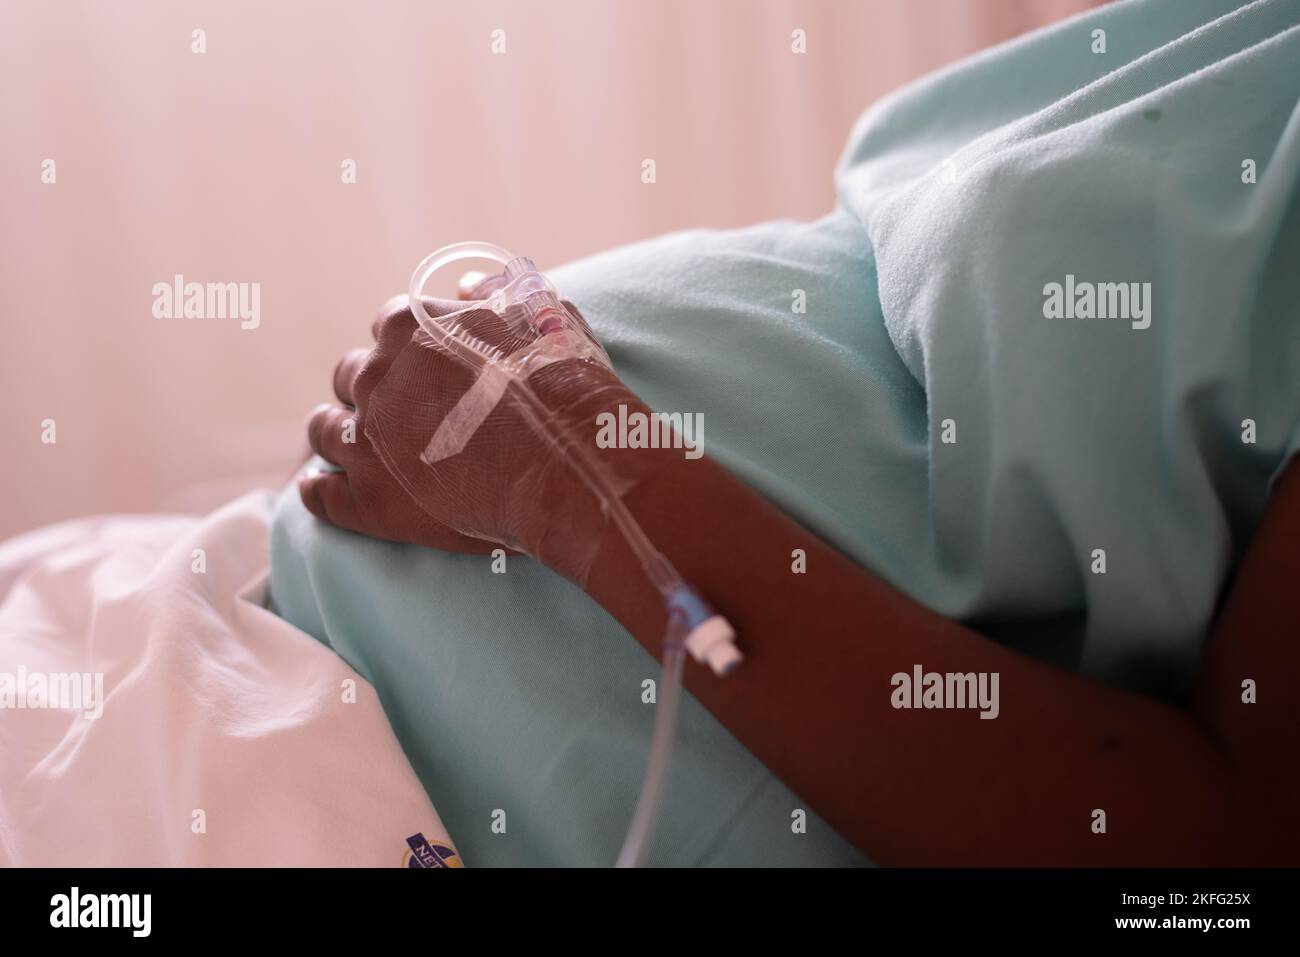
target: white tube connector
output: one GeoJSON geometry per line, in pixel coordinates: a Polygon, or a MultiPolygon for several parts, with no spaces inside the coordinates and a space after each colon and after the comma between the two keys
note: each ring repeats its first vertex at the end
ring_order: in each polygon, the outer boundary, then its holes
{"type": "Polygon", "coordinates": [[[716,675],[722,676],[728,674],[741,662],[743,657],[735,645],[735,632],[726,619],[720,615],[714,615],[695,627],[685,639],[684,645],[695,661],[707,664],[716,675]]]}

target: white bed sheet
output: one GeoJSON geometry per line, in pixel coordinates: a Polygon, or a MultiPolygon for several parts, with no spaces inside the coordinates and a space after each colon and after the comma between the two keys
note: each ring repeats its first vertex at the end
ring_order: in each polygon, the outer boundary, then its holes
{"type": "Polygon", "coordinates": [[[0,544],[0,865],[194,865],[401,866],[411,861],[407,839],[421,833],[431,844],[451,847],[446,830],[403,755],[372,687],[330,650],[265,609],[271,493],[255,491],[205,517],[113,516],[66,522],[0,544]]]}

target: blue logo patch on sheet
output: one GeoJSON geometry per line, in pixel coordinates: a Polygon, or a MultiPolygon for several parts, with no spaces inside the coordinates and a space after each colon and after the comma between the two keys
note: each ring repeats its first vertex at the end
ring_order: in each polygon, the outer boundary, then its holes
{"type": "Polygon", "coordinates": [[[454,848],[447,844],[427,840],[422,833],[418,832],[406,839],[408,847],[403,856],[402,866],[408,868],[464,868],[463,863],[454,848]]]}

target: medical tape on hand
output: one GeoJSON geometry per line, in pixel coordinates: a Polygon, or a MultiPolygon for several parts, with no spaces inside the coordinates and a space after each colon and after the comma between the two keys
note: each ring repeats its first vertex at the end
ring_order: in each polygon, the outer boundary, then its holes
{"type": "Polygon", "coordinates": [[[461,452],[467,442],[500,401],[514,376],[501,366],[491,364],[484,367],[483,372],[442,421],[420,457],[427,466],[461,452]]]}
{"type": "Polygon", "coordinates": [[[508,366],[495,363],[485,364],[481,374],[442,421],[419,458],[424,464],[431,465],[460,452],[502,399],[511,382],[558,361],[594,354],[594,350],[575,334],[567,330],[541,338],[527,350],[511,358],[508,366]]]}

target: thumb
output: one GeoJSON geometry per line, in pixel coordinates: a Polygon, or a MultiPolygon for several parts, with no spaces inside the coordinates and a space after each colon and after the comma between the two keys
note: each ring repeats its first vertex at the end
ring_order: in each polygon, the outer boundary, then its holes
{"type": "Polygon", "coordinates": [[[490,276],[480,271],[472,270],[462,274],[458,283],[458,299],[462,301],[469,301],[485,299],[504,284],[504,277],[499,275],[495,276],[490,276]]]}

